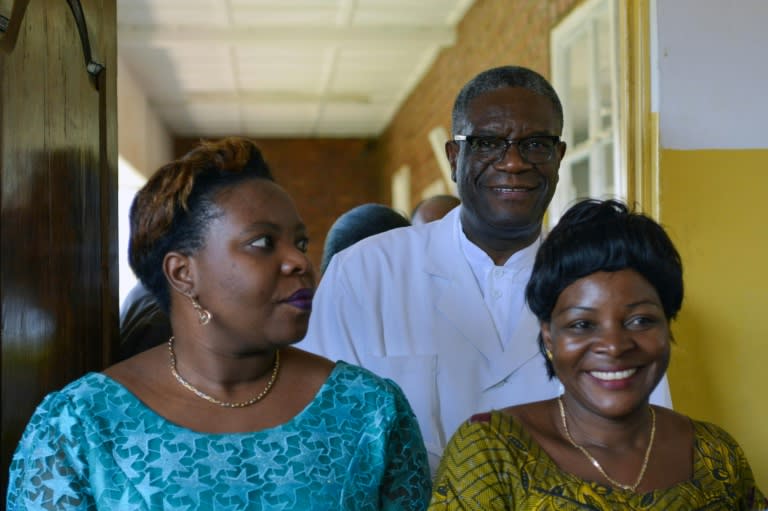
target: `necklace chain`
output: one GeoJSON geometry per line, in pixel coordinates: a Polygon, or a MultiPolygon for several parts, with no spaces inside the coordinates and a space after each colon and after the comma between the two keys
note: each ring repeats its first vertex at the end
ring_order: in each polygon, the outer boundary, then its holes
{"type": "Polygon", "coordinates": [[[256,396],[246,401],[238,402],[233,402],[221,401],[198,389],[191,384],[178,373],[176,366],[176,358],[173,347],[174,338],[172,335],[168,342],[168,346],[170,357],[170,369],[172,374],[179,384],[201,398],[219,406],[227,408],[243,408],[254,404],[260,401],[269,393],[277,378],[280,367],[280,352],[276,350],[274,364],[271,376],[265,388],[256,396]]]}
{"type": "Polygon", "coordinates": [[[587,458],[592,464],[602,475],[607,480],[614,486],[624,490],[635,492],[644,477],[646,471],[654,441],[656,426],[656,418],[654,408],[649,406],[651,417],[651,427],[649,443],[645,453],[643,462],[638,476],[634,484],[630,485],[623,484],[615,480],[608,475],[597,460],[581,445],[577,444],[570,434],[567,424],[564,403],[560,395],[558,402],[564,430],[567,440],[587,458]]]}

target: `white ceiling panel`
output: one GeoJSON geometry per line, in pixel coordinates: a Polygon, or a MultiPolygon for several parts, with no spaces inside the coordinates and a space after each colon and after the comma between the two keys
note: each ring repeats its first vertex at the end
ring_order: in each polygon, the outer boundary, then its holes
{"type": "MultiPolygon", "coordinates": [[[[448,2],[440,0],[432,1],[422,0],[418,1],[406,0],[402,1],[376,0],[360,0],[354,14],[353,23],[365,25],[379,25],[384,24],[405,25],[432,26],[450,23],[450,18],[456,9],[461,7],[459,2],[448,2]]],[[[467,6],[469,2],[464,2],[467,6]]]]}
{"type": "Polygon", "coordinates": [[[189,105],[182,109],[166,106],[160,107],[159,112],[164,119],[170,119],[169,128],[176,134],[187,136],[202,136],[233,135],[242,133],[239,108],[236,104],[195,104],[189,105]]]}
{"type": "Polygon", "coordinates": [[[320,107],[314,103],[308,102],[304,104],[295,104],[285,103],[277,105],[263,104],[243,106],[243,122],[245,130],[249,134],[264,136],[281,136],[290,135],[291,130],[295,130],[297,136],[307,136],[313,134],[315,121],[317,119],[320,107]]]}
{"type": "Polygon", "coordinates": [[[289,48],[257,48],[245,47],[234,49],[237,65],[238,86],[241,90],[278,92],[283,91],[291,93],[300,92],[310,93],[316,95],[322,92],[326,76],[333,61],[333,52],[325,48],[309,49],[304,50],[289,48]]]}
{"type": "Polygon", "coordinates": [[[300,1],[278,1],[272,0],[264,1],[232,0],[230,3],[235,23],[256,27],[274,25],[285,25],[306,26],[335,24],[340,8],[340,4],[347,3],[330,0],[300,1]]]}
{"type": "Polygon", "coordinates": [[[402,101],[429,68],[441,49],[454,44],[456,25],[474,0],[238,0],[118,0],[118,51],[160,116],[173,132],[182,135],[234,134],[281,137],[302,136],[376,136],[384,130],[402,101]]]}
{"type": "Polygon", "coordinates": [[[392,50],[366,49],[344,50],[338,56],[334,73],[330,86],[331,91],[346,92],[369,92],[371,96],[381,99],[397,97],[402,86],[404,76],[409,76],[417,70],[423,50],[409,49],[390,49],[392,50]]]}
{"type": "Polygon", "coordinates": [[[386,126],[392,113],[390,105],[363,105],[341,104],[329,104],[323,108],[318,122],[317,131],[333,136],[351,137],[356,135],[365,136],[377,136],[386,126]]]}

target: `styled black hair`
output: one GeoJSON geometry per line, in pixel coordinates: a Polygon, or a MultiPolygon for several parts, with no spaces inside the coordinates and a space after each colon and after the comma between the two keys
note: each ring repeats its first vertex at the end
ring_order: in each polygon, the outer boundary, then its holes
{"type": "MultiPolygon", "coordinates": [[[[626,269],[632,269],[641,275],[654,287],[660,298],[665,315],[668,320],[674,319],[681,306],[683,298],[682,264],[679,254],[664,229],[653,219],[643,214],[630,211],[626,205],[616,200],[599,200],[589,199],[572,206],[562,217],[556,226],[544,240],[537,253],[531,276],[526,288],[526,299],[529,306],[540,322],[549,322],[557,300],[563,290],[577,280],[597,272],[614,272],[626,269]]],[[[545,355],[548,374],[551,379],[554,375],[553,366],[545,355]]],[[[543,339],[539,336],[540,351],[545,354],[543,339]]]]}
{"type": "Polygon", "coordinates": [[[320,267],[321,273],[325,271],[333,256],[340,251],[367,237],[399,227],[410,226],[409,220],[395,210],[382,204],[368,203],[354,208],[340,215],[329,230],[325,240],[324,248],[320,267]]]}

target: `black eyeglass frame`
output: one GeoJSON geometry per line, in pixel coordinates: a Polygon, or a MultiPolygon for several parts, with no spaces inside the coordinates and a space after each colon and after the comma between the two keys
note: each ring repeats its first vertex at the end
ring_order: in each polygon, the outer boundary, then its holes
{"type": "Polygon", "coordinates": [[[535,164],[541,164],[550,162],[554,157],[558,144],[562,141],[560,137],[555,135],[537,135],[515,139],[510,139],[489,135],[485,136],[479,135],[454,135],[453,140],[458,142],[463,141],[468,142],[471,150],[477,151],[471,147],[474,140],[491,140],[503,142],[504,146],[498,155],[490,153],[488,159],[495,158],[495,162],[502,160],[511,146],[516,146],[519,155],[526,163],[535,164]],[[534,159],[530,159],[527,150],[521,150],[521,144],[534,139],[545,139],[553,142],[553,146],[547,158],[542,160],[534,159]]]}

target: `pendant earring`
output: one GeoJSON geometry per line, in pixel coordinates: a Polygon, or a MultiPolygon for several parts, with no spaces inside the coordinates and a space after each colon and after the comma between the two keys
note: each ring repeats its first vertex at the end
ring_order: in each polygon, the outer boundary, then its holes
{"type": "Polygon", "coordinates": [[[193,296],[190,296],[189,298],[193,307],[196,311],[198,313],[200,325],[207,325],[211,321],[212,317],[212,313],[201,306],[193,296]]]}
{"type": "Polygon", "coordinates": [[[552,352],[548,349],[545,349],[546,353],[547,359],[551,361],[552,360],[553,356],[552,352]]]}

